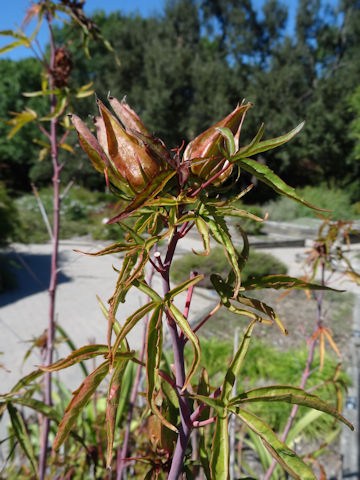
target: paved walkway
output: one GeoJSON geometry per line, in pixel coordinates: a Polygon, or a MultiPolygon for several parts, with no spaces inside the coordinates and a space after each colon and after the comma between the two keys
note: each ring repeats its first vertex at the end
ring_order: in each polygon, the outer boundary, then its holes
{"type": "MultiPolygon", "coordinates": [[[[23,365],[23,356],[31,344],[27,343],[41,334],[47,326],[48,298],[47,290],[50,262],[51,247],[48,243],[44,245],[13,245],[13,257],[19,268],[19,288],[11,292],[0,295],[0,327],[2,334],[0,340],[1,362],[8,370],[0,369],[0,393],[8,392],[18,379],[35,368],[40,362],[39,352],[32,353],[23,365]]],[[[56,317],[58,322],[78,347],[92,342],[105,343],[107,326],[96,299],[96,293],[105,303],[114,290],[117,275],[113,268],[121,267],[121,258],[117,255],[98,257],[91,257],[74,252],[75,248],[89,252],[100,250],[104,245],[82,240],[65,241],[60,243],[60,273],[56,304],[56,317]]],[[[293,247],[272,249],[268,247],[260,250],[270,252],[288,265],[288,275],[295,276],[302,274],[301,256],[303,258],[306,248],[302,247],[293,247]]],[[[190,320],[195,319],[211,309],[216,302],[216,297],[207,291],[197,289],[191,311],[190,320]]],[[[129,294],[127,302],[119,307],[117,318],[121,322],[144,302],[144,296],[134,289],[129,294]]],[[[60,378],[70,388],[75,389],[83,379],[79,366],[74,366],[61,373],[60,378]]],[[[193,235],[180,241],[177,257],[180,257],[192,249],[200,251],[202,247],[201,241],[193,235]]],[[[142,325],[140,324],[128,335],[131,348],[138,349],[142,340],[142,325]]],[[[360,294],[360,288],[349,282],[342,281],[333,286],[360,294]]],[[[57,355],[64,358],[69,352],[68,347],[63,343],[58,347],[57,355]]],[[[186,295],[182,294],[178,300],[179,307],[184,305],[186,295]]],[[[160,280],[154,280],[154,288],[161,292],[160,280]]],[[[358,364],[353,372],[358,372],[358,364]]],[[[360,253],[360,246],[355,247],[360,253]]],[[[349,471],[353,469],[353,461],[349,471]]]]}

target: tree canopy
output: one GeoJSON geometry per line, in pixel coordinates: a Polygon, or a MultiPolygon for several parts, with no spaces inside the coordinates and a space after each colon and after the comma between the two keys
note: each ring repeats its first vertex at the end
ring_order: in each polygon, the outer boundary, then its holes
{"type": "MultiPolygon", "coordinates": [[[[72,51],[74,67],[70,81],[79,86],[93,80],[95,91],[103,100],[109,91],[116,97],[127,96],[127,101],[140,115],[149,130],[164,140],[170,148],[179,147],[210,124],[233,109],[243,98],[256,104],[256,109],[249,111],[243,136],[253,137],[264,118],[266,138],[289,130],[305,119],[307,123],[302,133],[286,150],[278,149],[266,156],[266,163],[294,186],[325,181],[341,186],[356,183],[358,172],[357,162],[359,147],[358,137],[360,58],[360,1],[340,0],[337,5],[329,6],[321,0],[299,0],[294,31],[290,36],[287,32],[288,13],[286,6],[277,0],[267,0],[259,12],[251,1],[221,0],[168,0],[160,16],[125,15],[119,11],[107,15],[99,10],[93,17],[104,37],[110,40],[121,62],[119,67],[111,54],[102,43],[92,43],[90,50],[91,58],[86,58],[76,38],[72,38],[71,25],[57,30],[56,35],[72,51]]],[[[27,189],[30,178],[38,183],[50,180],[45,165],[38,165],[36,147],[31,140],[39,135],[30,127],[10,141],[6,139],[7,126],[2,123],[0,143],[0,177],[12,188],[27,189]]],[[[28,59],[17,62],[0,59],[0,118],[7,119],[10,111],[19,111],[25,104],[20,92],[38,89],[40,80],[35,60],[28,59]]],[[[73,109],[84,116],[94,109],[92,98],[79,101],[73,109]]],[[[81,183],[99,187],[85,166],[80,173],[81,183]]],[[[70,177],[80,158],[80,153],[65,170],[70,177]]],[[[354,200],[360,200],[358,190],[354,188],[354,200]]]]}

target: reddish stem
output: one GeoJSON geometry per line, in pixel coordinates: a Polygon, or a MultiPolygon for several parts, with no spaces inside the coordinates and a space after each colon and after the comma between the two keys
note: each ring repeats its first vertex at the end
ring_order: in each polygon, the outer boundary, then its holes
{"type": "MultiPolygon", "coordinates": [[[[58,163],[57,134],[57,128],[58,118],[56,117],[50,121],[50,133],[51,155],[53,166],[53,200],[54,204],[53,219],[53,229],[52,248],[49,293],[49,311],[47,335],[47,343],[43,363],[45,365],[50,365],[53,361],[54,338],[55,332],[55,307],[56,293],[58,278],[58,259],[59,239],[60,217],[60,176],[61,167],[58,163]]],[[[44,480],[46,476],[47,453],[50,421],[48,417],[43,417],[43,426],[40,450],[39,467],[39,476],[40,480],[44,480]]],[[[45,377],[44,399],[45,405],[52,405],[52,381],[51,372],[46,372],[45,377]]],[[[50,72],[53,70],[55,63],[55,46],[51,23],[52,19],[49,13],[47,18],[50,35],[50,49],[51,53],[50,66],[50,72]]],[[[53,112],[56,106],[56,97],[53,93],[50,97],[51,112],[53,112]]],[[[54,80],[51,73],[49,75],[49,88],[52,90],[54,86],[54,80]]]]}

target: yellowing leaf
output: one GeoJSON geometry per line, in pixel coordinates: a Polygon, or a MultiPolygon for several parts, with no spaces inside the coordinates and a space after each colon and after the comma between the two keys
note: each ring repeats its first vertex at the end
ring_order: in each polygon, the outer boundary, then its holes
{"type": "Polygon", "coordinates": [[[13,127],[7,136],[8,139],[12,138],[18,130],[19,130],[26,124],[32,121],[37,118],[37,115],[35,111],[27,107],[23,111],[18,113],[16,112],[9,112],[15,117],[5,123],[9,124],[14,126],[13,127]]]}

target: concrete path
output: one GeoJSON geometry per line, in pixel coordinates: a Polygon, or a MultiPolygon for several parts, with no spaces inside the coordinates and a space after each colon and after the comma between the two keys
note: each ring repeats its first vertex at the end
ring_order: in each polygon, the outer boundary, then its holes
{"type": "MultiPolygon", "coordinates": [[[[0,393],[8,392],[17,380],[40,364],[40,353],[34,350],[23,366],[23,357],[30,345],[28,342],[37,337],[46,329],[49,303],[47,289],[50,263],[51,247],[48,243],[44,245],[12,245],[12,257],[18,266],[19,288],[6,294],[0,294],[0,327],[2,334],[0,338],[0,361],[7,369],[0,369],[0,393]]],[[[96,293],[105,302],[112,295],[118,274],[112,269],[121,267],[121,259],[119,255],[112,255],[101,257],[91,257],[74,252],[74,248],[93,253],[106,245],[81,239],[60,242],[60,273],[56,304],[56,320],[68,334],[77,347],[90,343],[106,343],[106,334],[107,326],[96,299],[96,293]]],[[[272,249],[268,247],[260,250],[272,253],[288,266],[288,275],[299,276],[303,274],[302,265],[306,247],[293,247],[272,249]]],[[[210,310],[217,302],[216,296],[210,292],[196,288],[189,321],[195,320],[210,310]]],[[[127,302],[119,307],[117,318],[121,322],[144,302],[144,296],[134,289],[129,294],[127,302]]],[[[58,376],[71,389],[77,388],[82,379],[82,374],[78,366],[72,366],[58,376]]],[[[200,251],[202,247],[201,241],[193,234],[180,242],[177,252],[177,259],[193,249],[200,251]]],[[[141,323],[129,334],[129,341],[132,348],[137,349],[141,345],[143,329],[141,323]]],[[[347,449],[346,442],[358,443],[348,436],[343,442],[343,448],[349,457],[347,467],[349,474],[355,467],[357,454],[347,449]]],[[[360,294],[360,288],[343,278],[332,286],[360,294]]],[[[350,397],[355,399],[355,410],[350,416],[358,419],[358,391],[351,391],[350,397]]],[[[62,343],[57,350],[57,357],[64,357],[70,352],[66,344],[62,343]]],[[[356,363],[352,371],[355,378],[358,374],[360,354],[353,356],[356,363]]],[[[161,285],[159,279],[154,279],[154,288],[161,293],[161,285]]],[[[182,308],[185,302],[184,293],[178,300],[178,305],[182,308]]],[[[353,324],[359,325],[360,319],[357,314],[353,324]]],[[[347,404],[347,414],[353,405],[347,404]]],[[[2,424],[0,431],[2,438],[4,432],[2,424]]],[[[355,246],[359,256],[360,245],[355,246]]]]}

